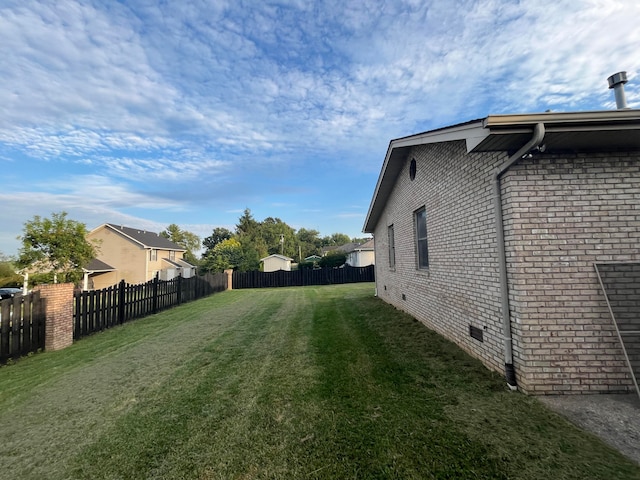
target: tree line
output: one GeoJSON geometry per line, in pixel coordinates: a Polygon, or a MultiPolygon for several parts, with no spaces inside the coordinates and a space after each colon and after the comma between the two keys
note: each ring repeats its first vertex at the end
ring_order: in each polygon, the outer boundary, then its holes
{"type": "MultiPolygon", "coordinates": [[[[302,228],[295,230],[279,218],[268,217],[261,221],[256,220],[248,207],[239,218],[234,231],[220,227],[214,228],[211,234],[202,240],[198,235],[182,229],[176,224],[170,225],[159,234],[185,249],[184,260],[197,266],[200,273],[217,272],[230,268],[240,271],[251,271],[260,269],[260,259],[272,254],[279,254],[292,258],[303,267],[312,266],[303,260],[313,255],[321,256],[323,247],[337,247],[351,242],[362,243],[367,238],[352,238],[339,232],[322,238],[317,230],[302,228]],[[202,249],[200,258],[196,253],[202,249]]],[[[23,276],[16,272],[29,270],[31,283],[42,283],[52,281],[54,275],[61,281],[79,282],[82,277],[82,268],[98,255],[99,246],[86,239],[88,232],[85,224],[70,219],[66,212],[52,214],[50,218],[35,216],[24,224],[22,236],[17,237],[22,243],[17,258],[5,256],[0,251],[0,286],[21,284],[23,276]]],[[[325,256],[322,262],[325,266],[344,264],[344,253],[325,256]]]]}
{"type": "Polygon", "coordinates": [[[260,259],[273,254],[280,254],[291,258],[304,265],[304,259],[313,255],[321,256],[324,247],[337,247],[352,242],[360,243],[366,241],[366,238],[350,238],[347,234],[337,233],[322,237],[317,230],[302,228],[297,231],[279,218],[268,217],[261,221],[256,220],[248,207],[239,218],[234,231],[221,227],[214,228],[211,234],[202,240],[203,253],[199,259],[193,253],[200,245],[198,236],[181,230],[168,228],[166,232],[171,234],[166,237],[186,249],[185,259],[191,263],[196,264],[201,272],[217,272],[230,268],[240,271],[251,271],[260,269],[260,259]]]}

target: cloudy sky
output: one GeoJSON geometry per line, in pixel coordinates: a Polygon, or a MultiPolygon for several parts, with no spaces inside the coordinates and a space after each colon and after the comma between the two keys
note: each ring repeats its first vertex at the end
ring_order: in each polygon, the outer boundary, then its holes
{"type": "Polygon", "coordinates": [[[314,2],[307,0],[109,0],[57,1],[1,0],[0,15],[0,253],[16,255],[24,221],[62,211],[92,229],[105,222],[160,231],[173,222],[205,238],[218,225],[232,230],[243,210],[249,207],[257,220],[276,216],[295,228],[314,228],[324,236],[336,232],[359,236],[390,139],[482,117],[489,114],[614,109],[616,104],[605,78],[621,69],[628,72],[627,96],[630,106],[640,108],[640,3],[636,0],[332,0],[314,2]]]}

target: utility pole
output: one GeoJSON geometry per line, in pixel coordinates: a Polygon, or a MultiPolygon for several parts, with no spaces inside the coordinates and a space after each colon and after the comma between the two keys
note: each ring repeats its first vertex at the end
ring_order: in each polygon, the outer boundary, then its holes
{"type": "Polygon", "coordinates": [[[284,255],[284,234],[281,234],[280,236],[281,250],[281,254],[284,255]]]}

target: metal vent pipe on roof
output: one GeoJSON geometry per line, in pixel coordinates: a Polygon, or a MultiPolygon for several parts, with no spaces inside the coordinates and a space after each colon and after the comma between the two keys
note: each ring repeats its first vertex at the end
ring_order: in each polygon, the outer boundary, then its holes
{"type": "Polygon", "coordinates": [[[617,107],[617,109],[628,109],[624,88],[624,84],[628,82],[627,77],[626,71],[622,71],[611,75],[608,79],[609,89],[614,89],[615,98],[617,107]]]}

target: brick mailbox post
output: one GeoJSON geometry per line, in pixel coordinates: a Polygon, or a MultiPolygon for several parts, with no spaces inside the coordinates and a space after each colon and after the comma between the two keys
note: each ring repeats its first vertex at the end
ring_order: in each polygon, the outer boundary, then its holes
{"type": "Polygon", "coordinates": [[[225,269],[224,272],[227,276],[227,290],[232,290],[233,288],[233,269],[225,269]]]}
{"type": "Polygon", "coordinates": [[[61,350],[73,344],[73,313],[74,285],[71,283],[60,284],[40,285],[34,288],[40,292],[41,299],[43,299],[45,304],[46,317],[45,338],[45,350],[50,351],[61,350]]]}

